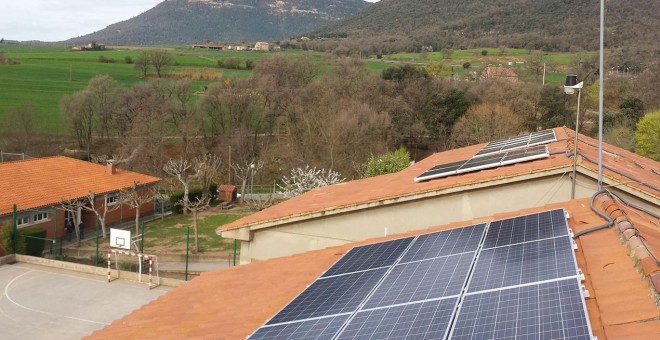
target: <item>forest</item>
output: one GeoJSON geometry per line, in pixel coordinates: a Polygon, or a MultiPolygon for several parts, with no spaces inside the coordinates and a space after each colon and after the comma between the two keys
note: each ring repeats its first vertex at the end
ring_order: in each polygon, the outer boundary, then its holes
{"type": "MultiPolygon", "coordinates": [[[[222,77],[201,91],[188,79],[155,78],[127,85],[119,82],[107,75],[97,75],[82,89],[60,99],[60,111],[68,132],[57,143],[47,137],[35,138],[33,110],[28,103],[9,110],[2,125],[14,127],[3,133],[2,148],[35,156],[53,154],[53,144],[64,143],[72,154],[84,159],[123,159],[123,167],[165,177],[163,166],[171,159],[191,159],[199,155],[212,153],[221,158],[224,164],[260,161],[265,165],[255,182],[271,186],[295,168],[308,166],[335,171],[348,179],[361,178],[370,157],[405,147],[413,160],[419,160],[434,152],[516,135],[525,132],[565,125],[574,128],[576,97],[565,95],[561,86],[525,81],[512,82],[495,78],[478,81],[466,81],[438,74],[431,64],[426,67],[394,62],[380,74],[370,71],[363,60],[326,54],[324,64],[315,63],[305,56],[274,54],[260,59],[248,78],[222,77]]],[[[636,73],[610,72],[606,79],[606,141],[634,150],[634,133],[637,122],[648,112],[659,108],[658,98],[653,95],[659,78],[657,68],[650,67],[636,73]]],[[[576,63],[571,71],[588,78],[582,95],[580,132],[594,135],[595,129],[598,87],[594,77],[584,76],[591,71],[589,63],[576,63]]]]}

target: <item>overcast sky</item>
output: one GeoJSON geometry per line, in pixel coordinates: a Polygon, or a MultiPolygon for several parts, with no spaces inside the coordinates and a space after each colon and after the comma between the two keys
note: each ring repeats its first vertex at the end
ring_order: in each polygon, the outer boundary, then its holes
{"type": "MultiPolygon", "coordinates": [[[[142,13],[152,8],[164,0],[3,0],[1,8],[0,31],[0,38],[23,41],[31,40],[52,41],[60,41],[94,32],[103,29],[111,24],[129,19],[142,13]]],[[[374,3],[379,0],[366,0],[374,3]]]]}

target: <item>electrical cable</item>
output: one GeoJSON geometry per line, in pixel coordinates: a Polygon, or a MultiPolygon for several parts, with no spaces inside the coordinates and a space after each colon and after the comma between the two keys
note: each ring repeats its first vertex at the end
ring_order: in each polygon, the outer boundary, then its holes
{"type": "Polygon", "coordinates": [[[574,234],[573,238],[576,239],[579,237],[592,232],[611,227],[615,222],[606,214],[595,208],[594,203],[596,198],[600,195],[606,193],[606,190],[601,190],[593,194],[590,202],[590,206],[593,211],[597,214],[603,218],[608,221],[607,223],[597,226],[586,229],[581,231],[574,234]]]}

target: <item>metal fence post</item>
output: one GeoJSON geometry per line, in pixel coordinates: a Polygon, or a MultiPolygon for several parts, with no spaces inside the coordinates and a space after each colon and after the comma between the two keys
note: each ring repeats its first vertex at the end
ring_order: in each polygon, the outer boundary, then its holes
{"type": "Polygon", "coordinates": [[[94,266],[98,266],[99,262],[99,220],[98,215],[95,220],[96,222],[96,253],[94,261],[94,266]]]}
{"type": "Polygon", "coordinates": [[[17,229],[17,207],[15,203],[13,206],[13,219],[12,246],[12,251],[15,255],[16,251],[17,229]]]}
{"type": "Polygon", "coordinates": [[[140,252],[143,253],[144,253],[144,245],[145,235],[144,231],[145,223],[143,220],[141,223],[141,241],[140,248],[141,246],[140,252]]]}
{"type": "Polygon", "coordinates": [[[186,257],[185,276],[185,281],[189,280],[188,279],[188,265],[189,257],[188,259],[189,253],[189,241],[190,227],[188,224],[187,228],[186,237],[186,257]]]}

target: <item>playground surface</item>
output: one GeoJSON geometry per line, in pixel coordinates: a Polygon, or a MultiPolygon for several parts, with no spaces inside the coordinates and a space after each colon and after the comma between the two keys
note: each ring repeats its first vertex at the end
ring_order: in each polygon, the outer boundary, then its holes
{"type": "Polygon", "coordinates": [[[106,277],[79,273],[24,263],[16,263],[9,265],[0,265],[0,327],[3,339],[80,339],[124,316],[132,311],[164,294],[172,288],[160,286],[150,290],[146,284],[119,280],[108,283],[106,277]]]}

